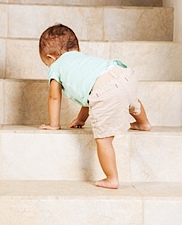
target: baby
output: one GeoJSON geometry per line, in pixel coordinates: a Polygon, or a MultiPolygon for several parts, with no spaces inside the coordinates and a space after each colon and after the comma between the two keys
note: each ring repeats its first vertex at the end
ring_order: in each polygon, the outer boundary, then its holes
{"type": "Polygon", "coordinates": [[[76,119],[71,122],[68,128],[82,128],[89,115],[93,132],[97,147],[98,156],[102,169],[106,176],[106,178],[95,183],[96,186],[106,188],[117,189],[119,186],[119,182],[114,149],[112,144],[113,138],[117,135],[124,134],[129,128],[138,130],[149,131],[151,127],[142,104],[137,97],[137,80],[132,69],[128,67],[118,60],[108,60],[87,55],[79,51],[79,45],[78,40],[74,32],[68,27],[60,24],[47,28],[40,37],[39,48],[40,56],[42,60],[49,68],[49,85],[50,83],[48,104],[49,118],[50,123],[41,125],[39,129],[44,129],[53,130],[60,129],[60,111],[62,95],[62,90],[71,99],[81,105],[81,109],[76,119]],[[130,124],[129,114],[135,118],[136,122],[130,124]]]}

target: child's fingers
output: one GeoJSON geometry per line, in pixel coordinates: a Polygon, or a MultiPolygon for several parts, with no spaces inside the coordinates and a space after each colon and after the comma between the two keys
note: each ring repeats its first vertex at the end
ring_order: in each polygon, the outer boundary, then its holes
{"type": "Polygon", "coordinates": [[[72,124],[68,125],[68,128],[82,128],[82,125],[81,125],[77,123],[70,123],[72,124]]]}
{"type": "Polygon", "coordinates": [[[77,128],[82,128],[82,125],[76,125],[78,126],[74,126],[77,128]]]}
{"type": "Polygon", "coordinates": [[[70,124],[69,126],[68,124],[68,128],[75,128],[77,126],[74,124],[70,124]]]}
{"type": "Polygon", "coordinates": [[[77,123],[76,120],[73,120],[68,126],[68,128],[75,128],[77,123]]]}

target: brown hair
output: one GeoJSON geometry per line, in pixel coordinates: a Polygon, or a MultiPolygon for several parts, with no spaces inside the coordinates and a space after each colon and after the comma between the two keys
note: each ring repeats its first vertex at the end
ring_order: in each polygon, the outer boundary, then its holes
{"type": "Polygon", "coordinates": [[[78,40],[74,32],[68,27],[61,24],[57,24],[57,25],[52,26],[45,30],[42,34],[39,41],[39,51],[40,55],[45,57],[49,54],[51,54],[57,58],[63,54],[65,52],[75,50],[79,51],[79,45],[78,40]]]}

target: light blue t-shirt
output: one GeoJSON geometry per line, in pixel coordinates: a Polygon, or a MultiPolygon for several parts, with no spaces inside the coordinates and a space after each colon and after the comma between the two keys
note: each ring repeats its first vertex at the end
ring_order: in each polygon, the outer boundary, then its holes
{"type": "Polygon", "coordinates": [[[118,65],[124,68],[128,67],[118,60],[107,60],[100,58],[87,55],[81,52],[75,51],[71,51],[65,53],[58,58],[50,67],[48,72],[49,78],[49,83],[53,79],[60,83],[64,92],[69,98],[83,106],[88,106],[88,97],[93,86],[97,78],[112,65],[118,65]]]}

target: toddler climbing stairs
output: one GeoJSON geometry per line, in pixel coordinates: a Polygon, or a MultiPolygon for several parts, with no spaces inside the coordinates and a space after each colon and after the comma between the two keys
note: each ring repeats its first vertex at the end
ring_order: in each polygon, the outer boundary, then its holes
{"type": "Polygon", "coordinates": [[[181,225],[182,219],[182,74],[181,66],[182,56],[182,43],[173,42],[173,22],[174,13],[173,8],[162,7],[162,1],[158,0],[147,1],[137,0],[96,1],[32,0],[8,1],[0,0],[0,66],[0,190],[0,225],[7,225],[150,225],[181,225]],[[139,97],[144,105],[153,128],[150,132],[130,131],[124,136],[119,136],[114,139],[120,183],[120,188],[116,190],[98,188],[94,186],[94,181],[103,178],[103,173],[98,162],[95,144],[89,121],[83,129],[67,129],[66,125],[76,117],[80,107],[63,96],[61,115],[62,129],[57,131],[46,131],[37,129],[40,124],[48,122],[47,105],[48,88],[47,69],[40,60],[38,52],[38,39],[43,30],[59,21],[72,28],[79,38],[81,51],[93,55],[109,59],[117,58],[135,70],[139,80],[139,97]]]}

